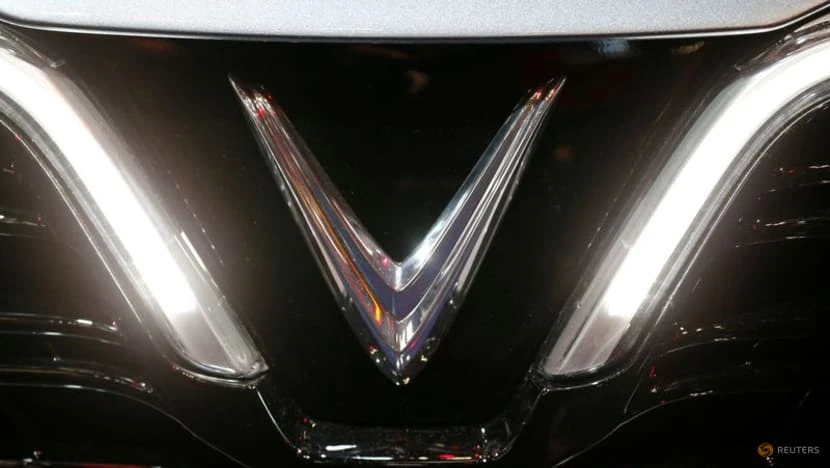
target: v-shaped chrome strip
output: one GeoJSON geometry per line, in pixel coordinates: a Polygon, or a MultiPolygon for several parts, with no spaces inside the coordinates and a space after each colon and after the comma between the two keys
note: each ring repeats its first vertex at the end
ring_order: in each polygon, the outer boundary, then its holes
{"type": "Polygon", "coordinates": [[[531,91],[510,115],[453,198],[416,249],[401,263],[389,257],[360,222],[281,109],[257,89],[243,88],[231,78],[231,83],[253,126],[270,167],[298,223],[304,231],[351,326],[367,347],[370,356],[389,379],[404,385],[425,365],[454,316],[520,178],[531,149],[564,80],[553,80],[531,91]]]}

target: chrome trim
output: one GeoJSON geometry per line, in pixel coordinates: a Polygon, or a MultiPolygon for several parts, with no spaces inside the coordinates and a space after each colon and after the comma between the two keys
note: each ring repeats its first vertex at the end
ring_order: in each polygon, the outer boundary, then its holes
{"type": "Polygon", "coordinates": [[[70,208],[126,299],[140,318],[150,316],[167,337],[175,352],[200,374],[238,379],[252,378],[265,371],[266,365],[244,328],[239,324],[229,306],[182,230],[178,228],[155,197],[149,184],[144,181],[131,153],[83,91],[63,72],[60,64],[45,57],[5,28],[0,26],[0,122],[21,138],[70,208]]]}
{"type": "Polygon", "coordinates": [[[319,420],[307,415],[289,399],[275,398],[261,387],[257,389],[257,396],[276,433],[291,446],[297,457],[315,463],[355,463],[376,466],[380,461],[385,466],[416,466],[460,464],[475,465],[494,462],[505,456],[512,448],[540,398],[539,388],[534,385],[524,385],[519,389],[502,412],[492,419],[479,424],[433,427],[388,427],[372,425],[352,425],[319,420]]]}
{"type": "Polygon", "coordinates": [[[767,141],[777,135],[782,124],[804,109],[786,110],[788,106],[802,101],[807,104],[815,101],[814,88],[830,79],[830,22],[825,20],[798,30],[773,49],[744,67],[740,77],[722,90],[708,105],[676,148],[659,175],[650,185],[614,238],[596,270],[588,275],[563,312],[568,321],[549,338],[549,351],[540,367],[546,376],[562,376],[589,372],[607,364],[612,355],[630,349],[634,342],[631,338],[641,329],[642,320],[670,301],[673,290],[705,241],[726,205],[737,192],[764,152],[753,143],[767,141]]]}
{"type": "Polygon", "coordinates": [[[123,345],[123,336],[119,330],[115,321],[109,324],[94,321],[84,318],[75,318],[41,314],[8,312],[0,312],[0,335],[41,336],[68,338],[87,340],[109,345],[119,346],[123,345]]]}
{"type": "Polygon", "coordinates": [[[518,0],[495,2],[480,0],[423,0],[415,3],[398,0],[321,0],[315,1],[263,0],[142,0],[114,3],[107,0],[77,0],[70,3],[59,0],[0,0],[0,16],[8,22],[63,30],[90,30],[114,33],[129,32],[165,36],[268,36],[302,38],[430,39],[525,38],[591,36],[696,35],[700,33],[768,30],[783,26],[826,5],[826,0],[700,0],[696,2],[677,0],[595,0],[587,3],[581,0],[518,0]]]}
{"type": "Polygon", "coordinates": [[[422,368],[431,356],[462,300],[501,217],[514,192],[534,143],[564,82],[560,78],[534,89],[507,119],[456,194],[421,242],[405,260],[398,262],[385,253],[358,219],[281,109],[261,92],[231,82],[255,131],[275,179],[319,260],[343,312],[366,345],[370,357],[391,380],[404,384],[422,368]]]}
{"type": "Polygon", "coordinates": [[[55,315],[9,312],[0,312],[0,325],[8,323],[9,324],[21,326],[29,326],[37,328],[53,326],[64,326],[77,329],[90,329],[117,337],[121,336],[117,323],[113,322],[109,324],[95,321],[84,318],[74,318],[55,315]]]}
{"type": "MultiPolygon", "coordinates": [[[[143,393],[154,393],[154,388],[150,383],[140,377],[127,375],[124,370],[110,366],[88,363],[89,362],[75,363],[70,361],[51,364],[42,364],[28,363],[21,365],[0,364],[0,374],[13,374],[17,376],[27,376],[44,381],[50,380],[65,382],[71,379],[82,379],[93,381],[105,382],[114,386],[127,387],[131,390],[143,393]]],[[[71,384],[63,383],[62,387],[71,388],[71,384]]]]}

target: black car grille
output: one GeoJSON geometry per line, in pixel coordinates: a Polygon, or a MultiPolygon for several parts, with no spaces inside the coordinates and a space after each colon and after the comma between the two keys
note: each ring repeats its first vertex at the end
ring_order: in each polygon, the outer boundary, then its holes
{"type": "MultiPolygon", "coordinates": [[[[196,454],[205,441],[247,463],[292,460],[315,422],[343,431],[379,429],[433,444],[504,416],[506,407],[528,417],[542,391],[528,373],[582,273],[649,179],[721,81],[740,73],[731,66],[750,57],[777,36],[696,40],[624,41],[612,49],[599,42],[493,45],[272,44],[81,36],[51,32],[33,34],[66,61],[136,153],[156,192],[180,224],[268,361],[269,374],[249,388],[225,387],[184,377],[164,355],[163,339],[132,313],[61,200],[12,129],[0,139],[0,328],[0,395],[23,399],[19,386],[38,387],[36,398],[48,399],[50,387],[71,407],[71,389],[102,391],[100,405],[127,405],[101,425],[117,426],[132,412],[145,414],[147,428],[166,420],[170,436],[206,464],[227,462],[212,450],[196,454]],[[456,190],[521,93],[557,73],[569,80],[458,316],[426,370],[405,387],[394,386],[373,366],[340,312],[263,159],[227,82],[228,72],[268,86],[355,211],[387,251],[400,258],[413,248],[456,190]],[[270,398],[301,429],[276,434],[260,398],[270,398]]],[[[811,386],[827,308],[824,276],[807,273],[823,269],[830,223],[830,165],[821,136],[828,126],[824,110],[774,146],[736,201],[630,368],[620,367],[616,381],[543,398],[515,457],[501,463],[560,460],[595,441],[622,421],[670,401],[760,385],[790,391],[811,386]],[[804,372],[781,373],[791,361],[809,362],[804,372]]],[[[150,429],[112,438],[112,446],[165,446],[150,429]]],[[[7,436],[33,446],[66,436],[54,430],[37,436],[7,436]]],[[[525,420],[504,428],[510,449],[525,420]]],[[[58,404],[42,411],[62,420],[58,404]]],[[[100,427],[93,437],[109,440],[100,427]]]]}

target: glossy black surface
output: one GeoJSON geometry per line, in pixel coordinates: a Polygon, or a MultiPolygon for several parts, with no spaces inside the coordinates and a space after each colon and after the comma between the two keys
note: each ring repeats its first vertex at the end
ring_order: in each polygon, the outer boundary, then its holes
{"type": "Polygon", "coordinates": [[[680,92],[705,80],[743,52],[727,41],[687,56],[671,51],[689,44],[618,44],[622,56],[609,60],[603,49],[591,44],[569,46],[397,47],[313,45],[263,45],[107,39],[66,36],[57,50],[96,94],[120,105],[108,110],[160,180],[170,179],[179,191],[166,195],[180,204],[182,218],[195,214],[188,236],[201,239],[203,251],[216,251],[215,273],[234,306],[257,334],[275,377],[313,418],[355,424],[406,425],[477,423],[494,418],[518,386],[571,287],[585,249],[637,158],[659,143],[660,117],[683,112],[694,94],[680,92]],[[332,297],[262,160],[227,85],[227,71],[266,83],[367,227],[393,255],[403,256],[440,212],[516,100],[529,87],[557,73],[569,74],[568,89],[553,116],[455,323],[426,371],[403,389],[388,384],[365,358],[332,297]]]}
{"type": "MultiPolygon", "coordinates": [[[[630,200],[630,187],[646,178],[721,79],[737,74],[732,66],[761,51],[774,37],[648,42],[613,41],[543,45],[411,46],[234,43],[117,38],[41,33],[32,36],[79,77],[142,159],[141,163],[176,214],[267,358],[271,371],[259,388],[278,420],[294,423],[279,435],[252,389],[233,389],[187,379],[170,366],[127,310],[63,207],[12,135],[1,131],[0,214],[29,223],[0,223],[3,286],[0,313],[0,399],[17,422],[2,437],[0,458],[17,458],[45,447],[50,458],[178,464],[227,463],[206,441],[245,463],[288,466],[318,422],[350,437],[349,428],[383,427],[414,439],[447,440],[511,411],[526,417],[539,391],[523,380],[597,238],[630,200]],[[226,81],[230,72],[267,84],[364,223],[391,255],[404,256],[440,212],[523,90],[559,72],[568,75],[567,87],[455,323],[427,369],[406,387],[394,387],[369,362],[339,311],[264,162],[226,81]],[[96,407],[88,436],[73,433],[79,406],[96,407]],[[56,400],[50,405],[17,406],[32,386],[31,402],[56,400]],[[120,405],[130,406],[110,417],[100,414],[120,405]],[[98,440],[98,453],[77,441],[98,440]],[[170,443],[156,426],[170,425],[170,443]],[[511,400],[521,387],[531,397],[511,400]],[[128,424],[135,432],[119,433],[117,425],[128,424]]],[[[818,111],[775,144],[731,211],[631,368],[598,386],[552,391],[543,397],[514,448],[497,466],[546,466],[587,449],[621,424],[645,412],[663,415],[680,437],[741,416],[724,411],[735,403],[720,395],[779,391],[775,405],[760,397],[749,413],[766,404],[771,416],[787,413],[806,392],[819,390],[827,327],[828,173],[828,111],[818,111]],[[708,414],[699,425],[681,428],[685,414],[708,414]]],[[[635,438],[653,426],[639,420],[629,426],[635,438]]],[[[601,444],[585,456],[608,457],[601,444]]],[[[515,421],[499,430],[514,431],[521,427],[515,421]]],[[[746,428],[764,417],[745,418],[746,428]]]]}

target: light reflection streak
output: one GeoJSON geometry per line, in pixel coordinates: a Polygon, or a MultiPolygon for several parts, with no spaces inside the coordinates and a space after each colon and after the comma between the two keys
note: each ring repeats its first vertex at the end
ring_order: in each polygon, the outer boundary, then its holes
{"type": "Polygon", "coordinates": [[[767,63],[729,85],[710,103],[678,146],[662,171],[635,208],[583,291],[577,294],[566,312],[572,314],[561,334],[552,338],[553,348],[541,367],[547,375],[567,375],[593,370],[605,364],[629,328],[635,315],[650,313],[681,272],[681,268],[731,195],[737,190],[759,154],[745,154],[743,150],[784,107],[815,86],[830,79],[830,43],[821,29],[817,34],[818,41],[767,63]]]}
{"type": "Polygon", "coordinates": [[[129,150],[86,96],[54,63],[46,60],[5,29],[0,26],[0,108],[2,120],[9,121],[23,133],[37,149],[33,153],[73,212],[130,304],[150,311],[181,356],[203,372],[224,377],[250,377],[264,371],[265,365],[247,334],[236,321],[201,260],[159,204],[144,185],[129,150]]]}

